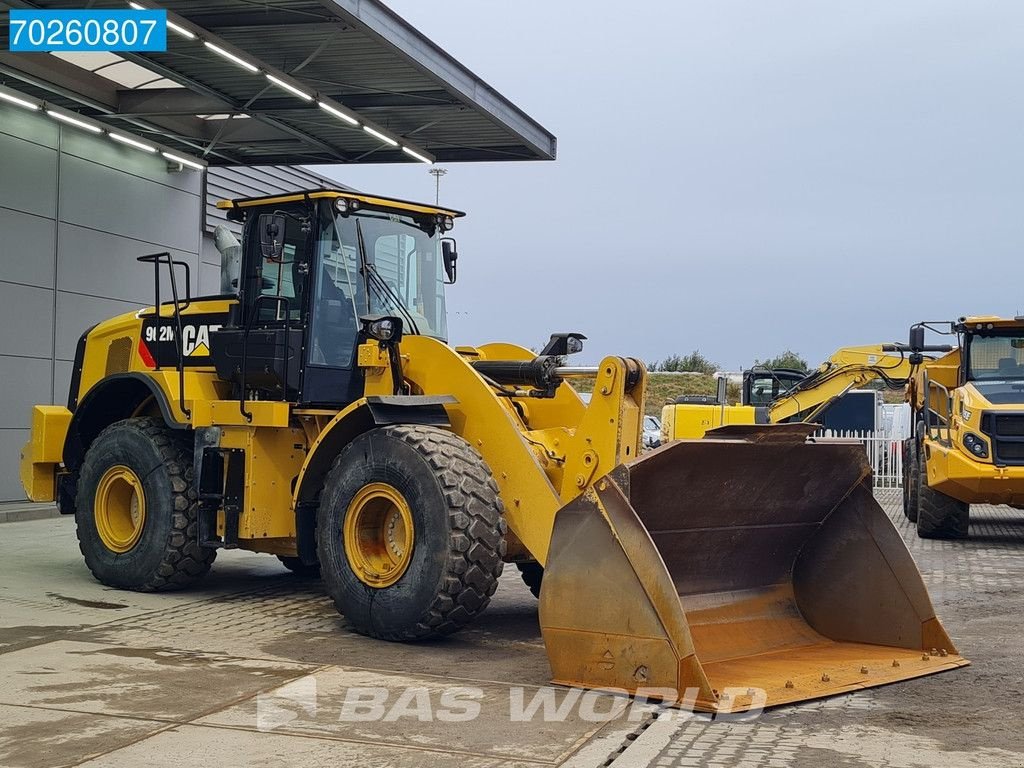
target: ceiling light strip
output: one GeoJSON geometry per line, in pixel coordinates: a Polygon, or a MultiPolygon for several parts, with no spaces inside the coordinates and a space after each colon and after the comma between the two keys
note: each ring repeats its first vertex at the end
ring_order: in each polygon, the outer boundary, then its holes
{"type": "Polygon", "coordinates": [[[41,107],[41,105],[15,95],[4,91],[0,91],[0,99],[5,101],[37,112],[41,107]]]}
{"type": "Polygon", "coordinates": [[[319,107],[330,114],[344,121],[353,126],[358,127],[362,124],[354,117],[323,101],[317,101],[319,107]]]}
{"type": "Polygon", "coordinates": [[[395,147],[399,147],[399,142],[375,129],[367,125],[363,125],[363,130],[367,133],[371,135],[390,146],[395,147]]]}
{"type": "Polygon", "coordinates": [[[288,91],[306,101],[313,101],[314,97],[288,82],[271,74],[267,73],[265,75],[268,81],[281,88],[288,91]]]}
{"type": "Polygon", "coordinates": [[[99,134],[103,133],[103,129],[96,125],[60,112],[50,109],[46,109],[46,114],[55,119],[64,123],[69,124],[95,134],[99,134]]]}
{"type": "MultiPolygon", "coordinates": [[[[168,27],[180,35],[188,39],[193,40],[197,38],[197,35],[191,31],[181,26],[176,24],[168,19],[166,23],[168,27]]],[[[135,10],[159,10],[152,8],[148,8],[137,2],[129,2],[128,5],[135,10]]]]}
{"type": "Polygon", "coordinates": [[[260,71],[258,67],[242,58],[207,40],[203,40],[204,46],[213,51],[222,57],[237,64],[243,68],[253,73],[257,73],[260,71]]]}
{"type": "Polygon", "coordinates": [[[431,164],[435,161],[402,144],[401,150],[406,154],[423,163],[431,164]]]}
{"type": "Polygon", "coordinates": [[[120,133],[110,131],[108,134],[110,138],[116,141],[136,148],[149,153],[156,153],[156,147],[120,133]]]}

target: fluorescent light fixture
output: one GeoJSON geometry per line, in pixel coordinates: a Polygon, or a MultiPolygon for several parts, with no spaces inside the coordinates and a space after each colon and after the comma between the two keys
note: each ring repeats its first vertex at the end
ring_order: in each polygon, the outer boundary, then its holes
{"type": "Polygon", "coordinates": [[[363,128],[366,132],[391,146],[395,147],[399,146],[398,142],[391,138],[374,129],[369,126],[364,125],[363,128]]]}
{"type": "Polygon", "coordinates": [[[205,166],[193,160],[174,154],[165,151],[161,151],[161,155],[165,158],[169,160],[194,169],[202,171],[205,170],[205,166]]]}
{"type": "Polygon", "coordinates": [[[110,138],[121,143],[131,146],[140,150],[152,153],[156,152],[156,148],[153,146],[137,140],[131,137],[121,134],[113,132],[109,132],[110,138]]]}
{"type": "Polygon", "coordinates": [[[12,94],[6,93],[0,90],[0,99],[34,111],[40,109],[40,105],[21,98],[12,94]]]}
{"type": "MultiPolygon", "coordinates": [[[[168,19],[166,23],[168,27],[182,36],[188,39],[196,39],[196,35],[191,31],[176,24],[168,19]]],[[[129,2],[128,5],[135,10],[157,10],[154,8],[148,8],[136,2],[129,2]]]]}
{"type": "Polygon", "coordinates": [[[258,67],[228,51],[208,41],[203,41],[206,47],[223,57],[235,63],[249,71],[255,73],[259,71],[258,67]]]}
{"type": "Polygon", "coordinates": [[[317,101],[319,107],[325,111],[345,121],[354,126],[358,126],[360,125],[359,121],[349,115],[322,101],[317,101]]]}
{"type": "Polygon", "coordinates": [[[47,109],[46,113],[55,119],[67,123],[96,134],[102,133],[102,129],[90,123],[77,119],[69,115],[47,109]]]}
{"type": "Polygon", "coordinates": [[[270,74],[265,74],[268,80],[279,87],[290,92],[299,97],[307,101],[312,101],[313,97],[300,89],[270,74]]]}
{"type": "Polygon", "coordinates": [[[403,152],[409,155],[415,159],[421,162],[428,164],[433,164],[431,160],[425,156],[413,150],[408,147],[403,145],[401,148],[403,152]]]}
{"type": "Polygon", "coordinates": [[[196,39],[196,35],[189,30],[176,24],[169,20],[166,21],[167,27],[184,37],[188,39],[196,39]]]}

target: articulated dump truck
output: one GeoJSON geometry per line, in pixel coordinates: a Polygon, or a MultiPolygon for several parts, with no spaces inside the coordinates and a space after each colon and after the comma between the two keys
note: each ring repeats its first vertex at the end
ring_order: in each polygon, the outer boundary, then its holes
{"type": "Polygon", "coordinates": [[[568,366],[565,358],[583,348],[582,334],[555,333],[539,355],[508,342],[453,348],[446,344],[445,286],[456,281],[458,251],[450,233],[459,211],[348,192],[324,190],[220,204],[241,227],[239,272],[224,279],[225,295],[192,297],[181,266],[164,253],[142,257],[157,273],[155,306],[99,323],[78,344],[68,406],[36,406],[21,468],[26,492],[35,500],[56,500],[62,513],[74,515],[87,568],[106,586],[147,591],[185,587],[206,573],[219,549],[239,548],[274,555],[294,571],[317,572],[352,630],[383,640],[410,641],[452,633],[486,608],[505,563],[515,563],[539,599],[540,625],[556,683],[688,700],[708,711],[799,701],[938,672],[965,664],[939,622],[908,550],[872,496],[868,464],[859,446],[810,443],[805,424],[724,428],[703,440],[677,441],[640,457],[646,371],[637,359],[611,356],[595,367],[568,366]],[[588,404],[576,392],[581,376],[594,383],[588,404]]]}

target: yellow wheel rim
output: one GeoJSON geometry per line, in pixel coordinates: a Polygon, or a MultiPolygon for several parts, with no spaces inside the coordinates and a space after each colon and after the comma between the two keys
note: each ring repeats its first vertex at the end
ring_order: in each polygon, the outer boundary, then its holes
{"type": "Polygon", "coordinates": [[[413,549],[414,533],[411,509],[402,494],[389,484],[376,482],[366,485],[357,492],[348,507],[343,532],[346,557],[353,572],[366,585],[377,588],[388,587],[399,580],[409,565],[413,549]]]}
{"type": "Polygon", "coordinates": [[[133,470],[123,465],[117,465],[108,469],[100,478],[94,500],[94,515],[97,531],[104,546],[112,552],[123,553],[132,549],[140,539],[145,521],[145,499],[141,480],[133,470]]]}

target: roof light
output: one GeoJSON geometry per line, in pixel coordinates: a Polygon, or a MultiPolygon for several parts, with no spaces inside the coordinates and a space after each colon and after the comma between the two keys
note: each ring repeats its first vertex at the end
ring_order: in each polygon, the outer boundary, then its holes
{"type": "Polygon", "coordinates": [[[0,91],[0,98],[6,101],[31,110],[40,110],[40,105],[18,97],[12,94],[0,91]]]}
{"type": "MultiPolygon", "coordinates": [[[[174,23],[169,18],[166,22],[167,27],[171,29],[187,39],[196,39],[196,35],[189,30],[174,23]]],[[[128,5],[135,10],[157,10],[154,8],[149,8],[136,2],[129,2],[128,5]]]]}
{"type": "Polygon", "coordinates": [[[431,164],[434,162],[422,154],[421,154],[413,150],[408,147],[403,145],[401,148],[403,152],[409,155],[419,161],[424,163],[431,164]]]}
{"type": "Polygon", "coordinates": [[[102,133],[102,129],[97,126],[66,114],[47,109],[46,113],[55,119],[67,123],[96,134],[102,133]]]}
{"type": "Polygon", "coordinates": [[[192,168],[201,171],[205,170],[205,166],[200,163],[190,159],[174,154],[165,151],[161,151],[161,155],[165,158],[173,162],[176,162],[184,166],[192,168]]]}
{"type": "Polygon", "coordinates": [[[258,67],[228,51],[208,41],[203,41],[204,45],[208,48],[224,58],[229,60],[249,71],[255,73],[259,71],[258,67]]]}
{"type": "Polygon", "coordinates": [[[110,138],[119,142],[150,153],[156,152],[156,148],[150,145],[125,135],[113,132],[109,132],[110,138]]]}
{"type": "Polygon", "coordinates": [[[382,141],[391,146],[399,146],[398,142],[369,126],[364,125],[363,130],[382,141]]]}
{"type": "Polygon", "coordinates": [[[313,97],[309,94],[285,81],[268,73],[266,76],[269,81],[281,88],[288,91],[301,98],[307,101],[312,101],[313,97]]]}
{"type": "Polygon", "coordinates": [[[345,121],[354,126],[358,126],[360,125],[359,121],[349,115],[326,103],[318,100],[319,107],[325,111],[345,121]]]}
{"type": "Polygon", "coordinates": [[[189,30],[174,23],[173,21],[167,20],[167,27],[184,37],[191,40],[196,39],[196,35],[189,30]]]}

